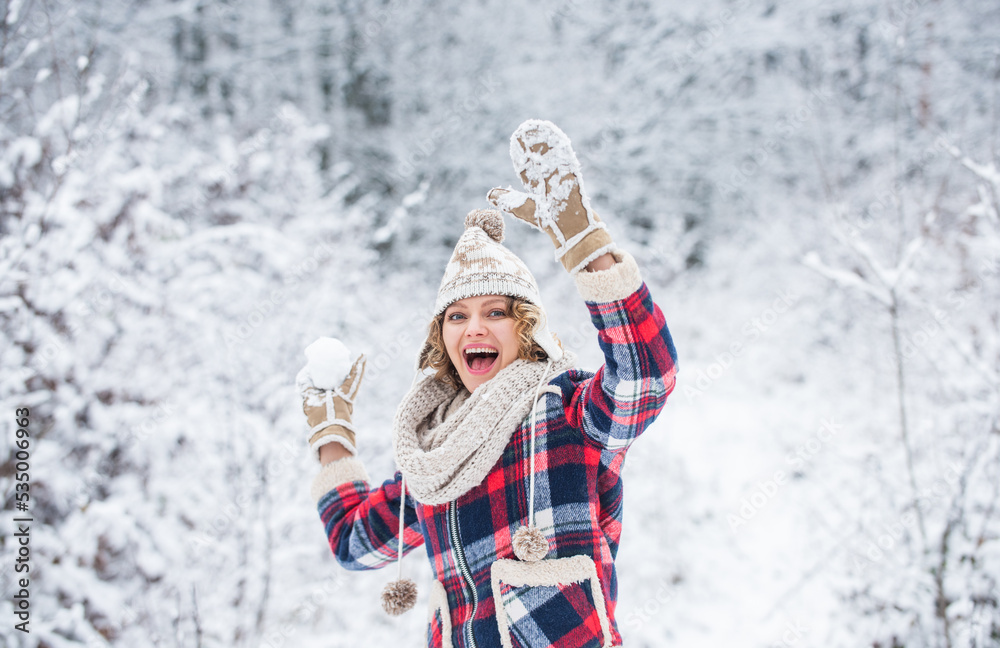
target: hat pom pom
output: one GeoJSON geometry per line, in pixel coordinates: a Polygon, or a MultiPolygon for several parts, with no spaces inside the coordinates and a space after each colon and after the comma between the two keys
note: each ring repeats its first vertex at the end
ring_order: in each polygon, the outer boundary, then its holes
{"type": "Polygon", "coordinates": [[[480,209],[470,212],[465,219],[465,228],[478,227],[485,231],[490,238],[499,243],[504,240],[504,220],[500,211],[488,209],[480,209]]]}
{"type": "Polygon", "coordinates": [[[537,562],[547,555],[549,547],[548,542],[543,533],[535,527],[527,527],[523,526],[515,532],[512,538],[512,542],[514,553],[520,560],[528,562],[537,562]]]}
{"type": "Polygon", "coordinates": [[[412,580],[406,579],[401,579],[389,583],[383,590],[381,597],[382,606],[386,613],[393,616],[397,616],[411,609],[415,604],[417,597],[417,586],[412,580]]]}

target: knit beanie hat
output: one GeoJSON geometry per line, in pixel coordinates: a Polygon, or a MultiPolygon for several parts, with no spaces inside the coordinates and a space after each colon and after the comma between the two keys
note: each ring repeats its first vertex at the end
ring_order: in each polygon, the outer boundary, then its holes
{"type": "Polygon", "coordinates": [[[496,210],[481,209],[470,212],[465,219],[465,230],[457,244],[443,276],[435,304],[433,316],[437,317],[452,303],[469,297],[489,295],[497,295],[522,298],[541,309],[541,318],[533,334],[534,341],[554,360],[559,360],[564,353],[548,327],[546,314],[535,279],[523,261],[501,244],[504,237],[504,222],[502,213],[496,210]]]}

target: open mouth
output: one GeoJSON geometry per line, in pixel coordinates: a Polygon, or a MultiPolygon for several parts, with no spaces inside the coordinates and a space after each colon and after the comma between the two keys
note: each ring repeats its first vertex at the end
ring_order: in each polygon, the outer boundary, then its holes
{"type": "Polygon", "coordinates": [[[487,347],[469,347],[464,350],[464,357],[465,363],[470,373],[478,375],[488,373],[493,367],[499,356],[499,352],[495,349],[487,347]]]}

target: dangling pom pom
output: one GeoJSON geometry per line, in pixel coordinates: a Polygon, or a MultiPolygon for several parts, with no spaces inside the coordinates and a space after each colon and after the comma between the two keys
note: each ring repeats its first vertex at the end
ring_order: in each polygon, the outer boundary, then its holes
{"type": "Polygon", "coordinates": [[[412,608],[415,604],[417,596],[417,586],[412,580],[406,579],[402,579],[388,583],[381,594],[382,606],[386,613],[393,616],[397,616],[412,608]]]}
{"type": "Polygon", "coordinates": [[[465,228],[478,227],[484,230],[490,238],[499,243],[504,240],[504,220],[500,211],[488,209],[480,209],[470,212],[465,219],[465,228]]]}
{"type": "Polygon", "coordinates": [[[514,553],[520,560],[528,562],[536,562],[542,559],[547,555],[549,548],[548,541],[542,532],[534,527],[521,526],[515,533],[512,538],[512,542],[514,553]]]}

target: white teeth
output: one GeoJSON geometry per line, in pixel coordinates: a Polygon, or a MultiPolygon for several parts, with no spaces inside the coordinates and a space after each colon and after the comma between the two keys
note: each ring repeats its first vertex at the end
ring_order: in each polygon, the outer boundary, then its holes
{"type": "Polygon", "coordinates": [[[499,354],[497,350],[490,348],[481,347],[477,348],[468,348],[464,349],[464,354],[483,353],[499,354]]]}

